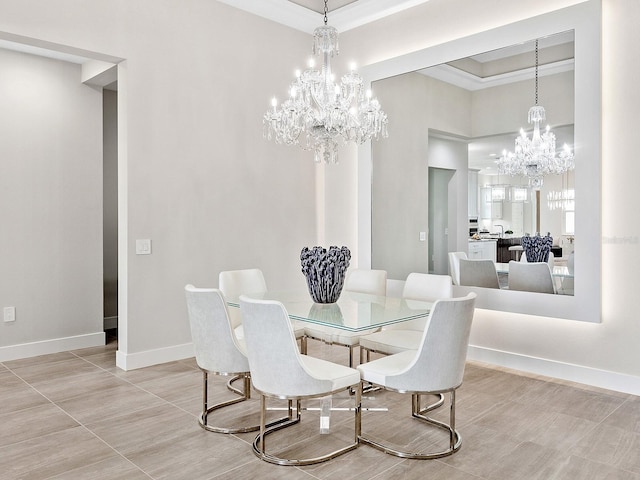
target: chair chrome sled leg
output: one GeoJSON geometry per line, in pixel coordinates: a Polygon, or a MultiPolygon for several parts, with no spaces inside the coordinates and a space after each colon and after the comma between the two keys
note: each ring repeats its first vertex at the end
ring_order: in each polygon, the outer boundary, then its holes
{"type": "MultiPolygon", "coordinates": [[[[215,411],[250,399],[250,375],[240,374],[233,376],[227,383],[227,388],[239,396],[238,398],[234,398],[208,407],[208,372],[203,370],[203,408],[198,420],[200,426],[207,431],[226,434],[241,433],[256,431],[260,430],[260,425],[258,424],[233,428],[229,428],[212,425],[209,422],[209,415],[215,411]],[[243,379],[243,388],[242,390],[233,386],[233,382],[243,379]]],[[[287,421],[291,418],[285,417],[273,421],[267,425],[272,426],[287,421]]]]}
{"type": "Polygon", "coordinates": [[[321,456],[301,459],[294,459],[282,458],[266,452],[266,436],[283,428],[299,423],[301,416],[301,410],[300,399],[296,399],[296,407],[295,418],[291,410],[291,401],[289,402],[290,408],[289,412],[290,420],[286,421],[274,426],[264,425],[264,419],[267,411],[266,404],[266,396],[261,395],[261,421],[265,427],[260,429],[260,433],[256,436],[253,442],[253,451],[259,458],[267,462],[279,465],[292,466],[300,466],[316,464],[330,460],[350,451],[355,449],[359,446],[359,442],[361,431],[361,396],[362,392],[361,387],[355,387],[355,404],[354,413],[355,411],[354,425],[355,431],[354,442],[327,454],[321,456]]]}
{"type": "Polygon", "coordinates": [[[412,394],[412,417],[436,427],[445,430],[449,435],[449,448],[435,452],[421,453],[404,451],[395,449],[378,441],[367,438],[360,435],[360,443],[366,444],[384,452],[402,458],[426,460],[440,458],[451,455],[460,449],[462,441],[460,434],[455,428],[455,390],[450,390],[450,419],[449,424],[442,422],[426,416],[425,414],[442,405],[444,400],[441,393],[438,401],[420,410],[420,394],[412,394]]]}

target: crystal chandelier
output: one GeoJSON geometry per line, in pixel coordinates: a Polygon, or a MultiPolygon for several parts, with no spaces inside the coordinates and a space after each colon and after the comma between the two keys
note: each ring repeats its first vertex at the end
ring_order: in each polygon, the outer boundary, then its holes
{"type": "Polygon", "coordinates": [[[342,76],[340,83],[336,83],[330,64],[331,57],[338,54],[338,33],[335,28],[327,25],[328,0],[324,1],[324,25],[314,29],[313,55],[323,54],[323,64],[321,70],[315,70],[313,60],[309,63],[309,68],[303,72],[297,71],[295,80],[290,84],[289,97],[278,109],[277,99],[272,99],[272,108],[266,112],[263,118],[264,136],[269,140],[274,139],[277,144],[297,145],[306,150],[314,150],[315,162],[337,163],[338,159],[337,147],[341,144],[351,141],[361,144],[372,138],[386,137],[388,120],[377,99],[371,97],[371,91],[363,92],[363,80],[353,67],[350,72],[342,76]]]}
{"type": "Polygon", "coordinates": [[[515,152],[503,151],[503,156],[497,161],[500,173],[515,176],[523,176],[528,177],[530,187],[539,190],[543,184],[543,176],[550,174],[561,174],[575,168],[574,156],[569,147],[565,144],[562,151],[556,155],[556,140],[548,124],[543,134],[540,130],[540,122],[544,121],[546,116],[544,107],[538,105],[538,39],[535,43],[535,105],[528,110],[528,122],[534,125],[532,137],[529,138],[524,130],[520,129],[520,136],[515,139],[515,152]]]}

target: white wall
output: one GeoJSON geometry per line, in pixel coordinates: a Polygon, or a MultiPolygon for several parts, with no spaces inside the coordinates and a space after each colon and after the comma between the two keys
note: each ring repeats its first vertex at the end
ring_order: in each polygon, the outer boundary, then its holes
{"type": "MultiPolygon", "coordinates": [[[[267,142],[262,137],[262,114],[269,108],[271,95],[284,96],[296,66],[303,67],[312,47],[309,36],[211,0],[190,0],[171,2],[117,0],[86,2],[67,0],[1,0],[0,35],[4,32],[123,58],[118,77],[120,201],[120,321],[118,363],[125,369],[193,355],[183,290],[186,283],[215,287],[220,270],[251,267],[262,268],[271,287],[281,289],[305,284],[298,264],[301,247],[317,243],[315,166],[312,153],[267,142]],[[135,239],[152,239],[152,255],[135,256],[135,239]]],[[[78,237],[82,227],[75,225],[68,230],[78,237]]],[[[84,187],[84,175],[76,175],[73,180],[84,187]]],[[[95,294],[102,298],[101,276],[95,294]]],[[[57,324],[52,335],[59,335],[63,328],[57,324]]]]}
{"type": "Polygon", "coordinates": [[[0,307],[16,307],[16,321],[11,323],[0,322],[0,361],[52,350],[104,343],[102,297],[102,93],[80,83],[80,66],[69,63],[0,49],[0,129],[2,136],[0,143],[0,271],[0,307]]]}

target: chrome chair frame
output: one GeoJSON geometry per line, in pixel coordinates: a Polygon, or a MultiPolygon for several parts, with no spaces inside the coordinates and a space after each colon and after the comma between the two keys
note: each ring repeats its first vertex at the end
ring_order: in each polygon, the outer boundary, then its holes
{"type": "Polygon", "coordinates": [[[403,458],[416,459],[434,459],[451,455],[460,449],[462,441],[460,433],[456,430],[455,413],[456,391],[462,384],[472,322],[474,314],[476,294],[472,292],[464,297],[437,300],[433,307],[429,322],[423,334],[419,348],[415,351],[409,350],[375,360],[357,367],[361,374],[361,383],[368,382],[383,389],[412,396],[411,416],[415,419],[447,432],[450,445],[446,449],[422,453],[401,450],[361,435],[360,441],[386,453],[403,458]],[[447,392],[450,396],[449,411],[449,423],[434,419],[426,414],[444,404],[444,396],[447,392]],[[423,408],[420,404],[422,395],[438,395],[438,401],[423,408]]]}
{"type": "Polygon", "coordinates": [[[285,308],[280,302],[268,300],[257,300],[244,296],[240,296],[240,307],[242,311],[247,351],[253,386],[261,398],[260,430],[252,445],[254,454],[264,461],[279,465],[311,465],[332,459],[358,447],[361,430],[361,405],[362,389],[360,373],[355,369],[321,359],[300,354],[298,350],[288,314],[285,308]],[[309,458],[284,458],[268,451],[266,447],[266,437],[277,431],[301,422],[301,401],[305,399],[322,398],[346,391],[354,387],[354,427],[353,442],[326,454],[309,458]],[[289,401],[288,420],[273,426],[266,425],[267,397],[289,401]],[[294,400],[296,404],[294,413],[292,405],[294,400]]]}
{"type": "MultiPolygon", "coordinates": [[[[257,431],[260,429],[260,424],[233,428],[228,428],[210,425],[208,422],[208,416],[214,411],[251,399],[251,386],[250,375],[248,372],[234,373],[210,372],[199,367],[203,373],[203,405],[202,412],[199,416],[198,421],[201,428],[211,432],[227,434],[242,433],[257,431]],[[211,406],[208,405],[208,375],[210,374],[223,376],[234,375],[227,383],[227,389],[240,397],[217,403],[211,406]],[[242,379],[243,381],[243,389],[236,388],[233,383],[242,379]]],[[[285,417],[273,421],[267,424],[268,427],[288,421],[291,417],[285,417]]]]}
{"type": "Polygon", "coordinates": [[[261,397],[260,431],[253,441],[253,451],[260,459],[273,464],[288,466],[300,466],[317,464],[330,460],[355,449],[359,446],[361,435],[361,409],[362,383],[355,388],[354,399],[354,421],[355,435],[353,443],[335,450],[327,454],[315,457],[300,459],[287,459],[266,452],[266,436],[286,427],[299,423],[301,419],[301,400],[323,397],[344,391],[343,389],[317,395],[288,397],[268,395],[258,391],[261,397]],[[288,420],[270,425],[266,424],[267,398],[287,399],[289,403],[288,410],[288,420]],[[292,405],[295,399],[295,417],[292,405]]]}
{"type": "Polygon", "coordinates": [[[388,454],[403,458],[425,460],[440,458],[451,455],[461,448],[462,438],[459,432],[455,427],[455,395],[457,388],[440,391],[430,392],[410,392],[398,390],[382,386],[378,387],[401,393],[412,393],[412,410],[411,415],[418,420],[446,431],[449,435],[449,448],[441,451],[426,453],[420,453],[398,450],[373,439],[362,436],[359,437],[360,443],[369,445],[388,454]],[[444,404],[444,394],[450,393],[449,418],[449,424],[433,419],[425,414],[440,407],[444,404]],[[423,395],[434,395],[438,396],[438,400],[434,403],[422,408],[420,398],[423,395]]]}
{"type": "Polygon", "coordinates": [[[238,403],[245,401],[250,399],[250,376],[248,372],[234,373],[211,372],[199,367],[203,373],[203,403],[202,412],[199,417],[199,425],[204,429],[208,431],[225,434],[250,432],[258,430],[261,426],[257,425],[244,427],[232,428],[217,427],[208,424],[208,416],[216,410],[238,403]],[[234,393],[240,396],[240,397],[215,404],[211,406],[208,405],[208,378],[209,374],[218,375],[234,375],[227,383],[227,388],[234,393]],[[243,379],[244,390],[241,390],[233,386],[233,382],[243,379]]]}
{"type": "MultiPolygon", "coordinates": [[[[196,362],[203,375],[202,411],[197,419],[201,428],[211,432],[227,434],[250,432],[259,430],[260,424],[230,428],[210,424],[209,417],[215,411],[251,399],[251,379],[246,356],[239,348],[233,336],[225,303],[220,291],[212,288],[199,288],[188,284],[185,288],[187,299],[188,312],[196,353],[196,362]],[[210,406],[208,400],[209,374],[223,376],[231,376],[227,383],[227,389],[239,396],[210,406]],[[209,349],[203,339],[206,335],[215,340],[213,348],[217,351],[222,351],[228,346],[224,360],[207,358],[204,352],[209,349]],[[242,379],[244,384],[242,389],[235,387],[233,383],[242,379]]],[[[276,419],[272,424],[280,423],[287,420],[287,418],[276,419]]]]}

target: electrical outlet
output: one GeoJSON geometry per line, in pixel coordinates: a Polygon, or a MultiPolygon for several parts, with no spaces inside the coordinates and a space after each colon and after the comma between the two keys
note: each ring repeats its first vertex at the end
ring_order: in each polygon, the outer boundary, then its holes
{"type": "Polygon", "coordinates": [[[4,307],[4,322],[13,322],[16,320],[15,307],[4,307]]]}

